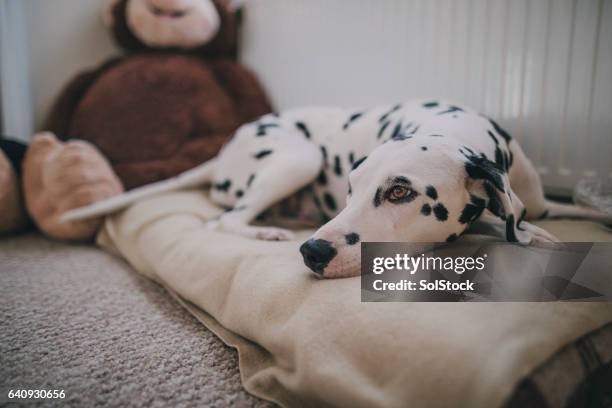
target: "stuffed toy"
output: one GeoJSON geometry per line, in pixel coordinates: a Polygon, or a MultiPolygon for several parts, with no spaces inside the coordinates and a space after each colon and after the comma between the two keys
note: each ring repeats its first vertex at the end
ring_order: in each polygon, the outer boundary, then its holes
{"type": "Polygon", "coordinates": [[[271,111],[270,104],[256,77],[236,61],[237,19],[221,0],[110,0],[105,19],[116,41],[127,53],[104,63],[96,69],[79,75],[67,85],[52,108],[43,133],[35,136],[24,160],[24,189],[26,205],[34,221],[45,233],[56,238],[81,240],[93,237],[101,222],[97,220],[60,224],[57,219],[66,210],[92,203],[132,188],[174,176],[203,162],[215,155],[237,127],[271,111]]]}
{"type": "Polygon", "coordinates": [[[19,178],[21,171],[21,164],[26,150],[26,146],[18,142],[0,138],[0,210],[0,235],[2,235],[16,232],[24,228],[28,223],[28,218],[23,205],[22,193],[19,178]]]}

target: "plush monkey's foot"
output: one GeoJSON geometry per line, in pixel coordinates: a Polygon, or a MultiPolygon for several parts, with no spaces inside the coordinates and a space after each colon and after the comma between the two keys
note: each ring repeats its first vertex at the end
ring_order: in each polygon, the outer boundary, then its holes
{"type": "Polygon", "coordinates": [[[120,193],[124,190],[121,183],[105,158],[92,144],[82,141],[70,141],[66,143],[60,141],[49,131],[35,135],[23,162],[23,183],[26,206],[31,216],[42,231],[55,238],[71,240],[88,240],[93,238],[101,224],[102,218],[63,223],[58,220],[65,211],[75,208],[85,206],[120,193]]]}

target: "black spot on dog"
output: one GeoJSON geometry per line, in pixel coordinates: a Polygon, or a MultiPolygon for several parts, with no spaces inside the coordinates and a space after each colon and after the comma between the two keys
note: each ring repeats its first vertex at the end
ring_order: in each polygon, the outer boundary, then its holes
{"type": "Polygon", "coordinates": [[[425,146],[421,146],[421,150],[423,151],[427,151],[429,149],[425,146]]]}
{"type": "Polygon", "coordinates": [[[232,183],[231,180],[227,179],[222,182],[214,184],[213,188],[219,191],[228,192],[230,188],[232,183]]]}
{"type": "Polygon", "coordinates": [[[485,207],[486,205],[486,200],[484,199],[471,194],[470,196],[470,200],[473,205],[480,207],[485,207]]]}
{"type": "Polygon", "coordinates": [[[383,192],[382,188],[379,187],[376,191],[373,201],[374,208],[375,207],[379,207],[382,203],[383,196],[383,192]]]}
{"type": "Polygon", "coordinates": [[[347,130],[351,123],[355,121],[361,117],[362,115],[363,117],[363,112],[353,113],[348,119],[347,122],[343,125],[343,129],[346,130],[347,130]]]}
{"type": "Polygon", "coordinates": [[[325,191],[323,198],[326,205],[330,210],[335,211],[336,211],[337,207],[337,206],[336,202],[334,198],[330,193],[326,192],[325,191]]]}
{"type": "Polygon", "coordinates": [[[397,141],[402,141],[407,139],[412,138],[413,134],[411,133],[406,132],[407,129],[401,129],[398,133],[394,134],[391,139],[397,141]]]}
{"type": "Polygon", "coordinates": [[[444,137],[444,135],[438,134],[432,134],[428,136],[432,137],[444,137]]]}
{"type": "Polygon", "coordinates": [[[365,156],[361,158],[354,162],[352,166],[352,170],[354,170],[358,168],[367,158],[367,156],[365,156]]]}
{"type": "Polygon", "coordinates": [[[345,236],[345,240],[348,245],[353,245],[357,244],[360,240],[360,236],[356,233],[353,232],[346,235],[345,236]]]}
{"type": "Polygon", "coordinates": [[[305,123],[301,122],[296,122],[295,124],[296,128],[302,132],[307,139],[309,139],[311,138],[311,134],[308,128],[305,123]]]}
{"type": "Polygon", "coordinates": [[[502,151],[499,146],[496,146],[495,151],[495,162],[498,166],[498,167],[502,169],[507,170],[507,166],[506,155],[502,151]]]}
{"type": "Polygon", "coordinates": [[[350,152],[348,156],[349,164],[350,162],[351,166],[354,164],[355,159],[354,152],[350,152]]]}
{"type": "Polygon", "coordinates": [[[261,136],[265,136],[266,134],[267,129],[270,128],[279,127],[279,125],[274,123],[270,123],[266,124],[264,123],[258,123],[257,125],[257,129],[256,136],[261,137],[261,136]]]}
{"type": "Polygon", "coordinates": [[[395,139],[394,140],[400,137],[402,128],[402,121],[400,120],[396,125],[392,132],[391,139],[395,139]]]}
{"type": "Polygon", "coordinates": [[[434,108],[439,106],[439,103],[436,101],[430,101],[432,102],[427,102],[422,105],[424,108],[428,108],[429,109],[434,108]]]}
{"type": "Polygon", "coordinates": [[[505,169],[507,173],[512,165],[513,157],[511,153],[509,154],[508,154],[504,152],[505,164],[505,169]]]}
{"type": "MultiPolygon", "coordinates": [[[[470,148],[466,146],[463,146],[463,149],[467,151],[472,155],[476,156],[475,152],[470,148]]],[[[464,155],[466,154],[464,153],[463,153],[464,155]]]]}
{"type": "Polygon", "coordinates": [[[471,223],[478,219],[486,207],[481,207],[471,204],[467,204],[462,211],[458,220],[462,224],[466,224],[471,223]]]}
{"type": "Polygon", "coordinates": [[[327,167],[328,165],[328,157],[327,148],[326,150],[325,146],[321,145],[320,147],[323,158],[324,166],[327,167]]]}
{"type": "Polygon", "coordinates": [[[317,178],[317,182],[321,185],[326,185],[328,180],[327,181],[327,176],[324,170],[321,170],[317,178]]]}
{"type": "Polygon", "coordinates": [[[438,199],[438,195],[437,191],[434,186],[429,185],[429,186],[426,187],[426,195],[431,198],[431,199],[436,200],[438,199]]]}
{"type": "Polygon", "coordinates": [[[500,144],[499,143],[499,140],[497,138],[492,132],[488,130],[487,132],[490,137],[491,137],[495,144],[496,145],[500,144]]]}
{"type": "Polygon", "coordinates": [[[426,216],[428,216],[431,214],[432,210],[431,206],[428,204],[424,204],[421,209],[420,213],[426,216]]]}
{"type": "MultiPolygon", "coordinates": [[[[470,177],[477,180],[486,180],[492,183],[500,191],[505,192],[504,188],[502,174],[502,170],[497,165],[497,164],[485,158],[472,154],[467,155],[463,153],[468,160],[465,164],[465,168],[468,175],[470,177]]],[[[465,148],[469,151],[471,149],[465,148]]]]}
{"type": "Polygon", "coordinates": [[[504,210],[503,204],[497,192],[495,187],[489,182],[484,182],[483,185],[488,197],[487,209],[496,216],[504,220],[506,219],[505,208],[504,210]]]}
{"type": "Polygon", "coordinates": [[[334,158],[334,173],[338,176],[342,176],[342,172],[341,161],[340,157],[337,154],[334,158]]]}
{"type": "Polygon", "coordinates": [[[272,154],[273,151],[271,150],[262,150],[253,155],[253,157],[258,160],[259,160],[271,154],[272,154]]]}
{"type": "Polygon", "coordinates": [[[400,104],[396,104],[398,105],[393,106],[390,110],[385,113],[379,118],[379,122],[381,123],[386,121],[389,116],[401,108],[402,105],[400,104]]]}
{"type": "MultiPolygon", "coordinates": [[[[459,112],[463,112],[465,111],[461,108],[456,106],[452,106],[452,105],[446,110],[438,113],[438,115],[441,115],[451,113],[459,112]]],[[[455,115],[454,117],[456,117],[455,115]]]]}
{"type": "Polygon", "coordinates": [[[377,139],[379,139],[383,136],[384,132],[391,122],[387,121],[383,123],[380,128],[377,135],[377,139]]]}
{"type": "Polygon", "coordinates": [[[350,181],[348,184],[348,195],[350,196],[352,193],[352,187],[350,181]]]}
{"type": "Polygon", "coordinates": [[[521,228],[521,224],[524,220],[527,214],[527,210],[524,207],[519,218],[517,221],[516,226],[516,228],[522,231],[526,231],[525,230],[522,226],[521,228]]]}
{"type": "Polygon", "coordinates": [[[475,221],[479,218],[486,207],[486,200],[480,198],[470,194],[470,203],[466,204],[458,220],[462,224],[469,224],[475,221]]]}
{"type": "Polygon", "coordinates": [[[452,233],[454,234],[451,234],[447,237],[446,242],[453,242],[457,240],[458,238],[458,237],[456,233],[452,233]]]}
{"type": "Polygon", "coordinates": [[[243,190],[237,190],[235,193],[235,194],[237,198],[241,198],[244,194],[243,190]]]}
{"type": "Polygon", "coordinates": [[[506,238],[508,242],[518,242],[518,240],[516,234],[514,222],[514,215],[510,213],[507,217],[506,222],[506,238]]]}
{"type": "Polygon", "coordinates": [[[512,138],[511,137],[504,129],[499,126],[497,122],[496,122],[492,119],[489,118],[489,122],[491,123],[495,130],[499,135],[503,137],[507,144],[508,143],[509,143],[512,138]]]}
{"type": "Polygon", "coordinates": [[[436,217],[439,221],[446,221],[448,218],[448,211],[444,205],[440,203],[437,203],[433,208],[433,212],[436,217]]]}
{"type": "Polygon", "coordinates": [[[255,178],[255,174],[251,174],[248,179],[246,184],[247,188],[249,188],[253,182],[255,178]]]}
{"type": "Polygon", "coordinates": [[[403,176],[398,176],[393,179],[393,183],[400,183],[408,185],[411,185],[411,181],[407,178],[403,176]]]}
{"type": "Polygon", "coordinates": [[[400,120],[395,127],[391,136],[391,140],[402,141],[413,137],[420,127],[420,125],[416,125],[412,122],[411,122],[404,126],[401,120],[400,120]]]}

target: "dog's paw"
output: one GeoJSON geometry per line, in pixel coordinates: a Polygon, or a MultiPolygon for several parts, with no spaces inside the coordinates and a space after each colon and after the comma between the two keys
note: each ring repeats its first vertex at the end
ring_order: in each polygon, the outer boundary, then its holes
{"type": "Polygon", "coordinates": [[[220,224],[219,220],[210,220],[205,223],[205,228],[210,231],[212,231],[219,230],[220,224]]]}
{"type": "Polygon", "coordinates": [[[559,239],[547,231],[542,228],[524,221],[521,223],[521,227],[527,232],[528,232],[531,237],[531,243],[559,243],[560,241],[559,239]]]}
{"type": "Polygon", "coordinates": [[[282,241],[293,240],[295,237],[294,233],[288,230],[279,228],[269,227],[259,227],[255,235],[256,239],[272,241],[282,241]]]}

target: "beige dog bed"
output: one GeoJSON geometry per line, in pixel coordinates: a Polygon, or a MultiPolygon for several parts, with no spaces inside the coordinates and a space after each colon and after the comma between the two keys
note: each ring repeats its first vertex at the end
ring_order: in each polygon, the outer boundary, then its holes
{"type": "MultiPolygon", "coordinates": [[[[238,348],[243,383],[248,392],[287,406],[362,406],[366,407],[447,406],[493,407],[501,405],[521,378],[543,362],[564,345],[612,320],[612,303],[500,303],[480,304],[458,303],[360,303],[360,279],[315,280],[303,264],[298,249],[301,242],[263,242],[206,230],[204,221],[220,213],[201,191],[173,193],[136,204],[124,212],[108,218],[98,238],[99,245],[122,256],[140,272],[164,285],[193,313],[228,344],[238,348]]],[[[596,224],[572,221],[540,223],[565,241],[610,241],[612,235],[596,224]]]]}

